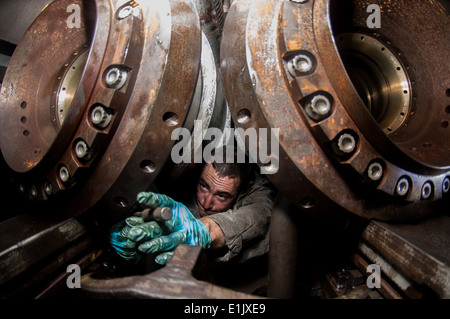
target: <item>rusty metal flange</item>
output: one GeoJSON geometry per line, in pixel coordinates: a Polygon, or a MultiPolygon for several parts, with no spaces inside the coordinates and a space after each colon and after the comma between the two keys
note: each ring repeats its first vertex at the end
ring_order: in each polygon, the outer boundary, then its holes
{"type": "Polygon", "coordinates": [[[0,118],[1,150],[17,188],[28,200],[48,202],[58,201],[59,209],[70,215],[78,215],[98,204],[112,216],[123,214],[135,203],[136,194],[148,188],[155,179],[168,159],[174,142],[171,138],[172,131],[200,117],[207,124],[223,125],[226,105],[215,100],[221,97],[217,88],[214,58],[208,41],[202,33],[198,14],[193,3],[179,0],[160,1],[157,5],[145,2],[96,0],[92,1],[56,1],[47,6],[33,23],[17,47],[7,71],[1,91],[2,104],[0,118]],[[66,9],[70,5],[80,6],[81,24],[79,28],[69,28],[66,9]],[[211,60],[208,70],[202,60],[211,60]],[[213,85],[201,81],[208,79],[213,85]]]}
{"type": "MultiPolygon", "coordinates": [[[[268,176],[281,192],[298,206],[315,215],[327,214],[342,209],[366,218],[376,218],[386,220],[401,220],[417,218],[433,211],[449,193],[449,147],[448,138],[446,106],[450,75],[449,71],[435,68],[443,61],[448,61],[450,20],[438,2],[414,3],[415,9],[405,15],[401,8],[410,6],[410,2],[397,1],[395,6],[385,1],[374,1],[382,10],[383,27],[375,32],[366,27],[368,1],[348,1],[344,4],[337,1],[285,1],[267,0],[256,3],[245,0],[236,0],[231,7],[225,24],[221,55],[221,65],[227,97],[234,121],[244,128],[280,128],[279,171],[268,176]],[[407,49],[406,44],[416,40],[413,30],[422,14],[430,19],[430,23],[440,31],[427,38],[426,49],[407,49]],[[375,94],[381,94],[395,102],[386,105],[380,102],[373,113],[354,87],[367,85],[368,98],[374,99],[375,94]],[[375,61],[358,67],[351,54],[375,61]],[[348,29],[336,24],[339,16],[349,17],[348,29]],[[360,74],[370,67],[381,68],[379,77],[375,73],[360,74]],[[394,85],[384,84],[379,91],[374,91],[386,76],[394,85]],[[371,83],[364,79],[356,83],[356,78],[365,76],[369,78],[379,78],[371,83]],[[389,115],[377,120],[375,111],[389,115]],[[434,52],[426,58],[420,51],[434,52]],[[344,66],[341,56],[351,60],[344,66]],[[367,48],[357,41],[366,40],[367,48]],[[239,121],[243,113],[247,121],[239,121]],[[430,91],[423,88],[432,83],[430,91]],[[341,53],[336,43],[348,41],[340,44],[341,53]],[[357,36],[357,40],[347,39],[357,36]]],[[[419,32],[420,39],[432,29],[427,29],[419,32]]]]}

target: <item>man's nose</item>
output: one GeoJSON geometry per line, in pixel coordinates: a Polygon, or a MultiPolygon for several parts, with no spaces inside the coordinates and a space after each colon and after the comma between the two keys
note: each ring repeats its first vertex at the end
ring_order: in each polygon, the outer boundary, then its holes
{"type": "Polygon", "coordinates": [[[203,203],[202,204],[205,209],[211,209],[213,206],[213,197],[210,193],[210,195],[206,195],[203,200],[203,203]]]}

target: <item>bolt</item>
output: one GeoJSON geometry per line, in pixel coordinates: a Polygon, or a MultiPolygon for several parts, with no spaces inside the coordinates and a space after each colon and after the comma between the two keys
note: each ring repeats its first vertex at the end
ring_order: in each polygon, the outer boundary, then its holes
{"type": "Polygon", "coordinates": [[[117,90],[121,89],[124,85],[127,79],[127,71],[123,70],[116,66],[112,67],[110,67],[105,76],[105,80],[106,84],[109,88],[113,88],[117,90]]]}
{"type": "Polygon", "coordinates": [[[314,68],[314,64],[312,60],[308,55],[304,54],[299,54],[295,56],[288,62],[288,70],[290,74],[294,77],[296,77],[298,72],[301,75],[312,73],[312,72],[314,68]]]}
{"type": "Polygon", "coordinates": [[[119,19],[123,19],[127,17],[132,13],[133,9],[134,8],[130,5],[127,5],[125,6],[119,10],[118,15],[117,15],[119,19]]]}
{"type": "Polygon", "coordinates": [[[62,182],[65,183],[69,180],[70,176],[69,170],[68,170],[66,166],[61,166],[60,170],[59,171],[59,176],[62,182]]]}
{"type": "Polygon", "coordinates": [[[348,153],[346,154],[353,152],[356,146],[356,141],[354,137],[350,134],[348,133],[344,133],[339,137],[337,145],[338,145],[339,150],[343,152],[344,153],[348,153]]]}
{"type": "Polygon", "coordinates": [[[112,115],[108,114],[108,113],[103,106],[97,105],[93,110],[91,114],[91,119],[93,124],[101,128],[104,128],[108,126],[111,121],[112,117],[112,115]]]}
{"type": "Polygon", "coordinates": [[[81,140],[79,141],[78,141],[75,147],[75,152],[77,157],[81,159],[86,157],[88,154],[89,148],[86,143],[82,140],[81,140]]]}
{"type": "Polygon", "coordinates": [[[406,195],[408,193],[410,185],[409,180],[406,178],[404,177],[398,180],[396,187],[396,191],[397,195],[402,196],[406,195]]]}
{"type": "Polygon", "coordinates": [[[32,197],[35,198],[37,198],[38,194],[36,187],[33,185],[31,188],[30,192],[32,197]]]}
{"type": "Polygon", "coordinates": [[[432,193],[432,186],[430,182],[427,182],[423,185],[422,190],[422,198],[424,199],[429,199],[432,193]]]}
{"type": "Polygon", "coordinates": [[[442,185],[442,190],[444,193],[448,193],[450,189],[450,178],[448,177],[446,177],[443,182],[442,185]]]}
{"type": "Polygon", "coordinates": [[[325,119],[331,112],[331,103],[329,99],[325,96],[323,95],[317,95],[312,98],[311,102],[306,105],[305,109],[309,117],[315,120],[319,121],[325,119]]]}
{"type": "Polygon", "coordinates": [[[373,162],[368,168],[368,177],[373,181],[378,181],[383,175],[383,167],[380,163],[376,162],[373,162]]]}
{"type": "Polygon", "coordinates": [[[51,184],[48,182],[46,182],[44,186],[45,193],[48,195],[51,195],[53,193],[53,189],[51,184]]]}

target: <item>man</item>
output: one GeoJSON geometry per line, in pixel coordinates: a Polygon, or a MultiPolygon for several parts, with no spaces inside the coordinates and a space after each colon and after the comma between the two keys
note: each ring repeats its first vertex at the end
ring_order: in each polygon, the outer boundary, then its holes
{"type": "Polygon", "coordinates": [[[175,248],[180,244],[199,245],[208,250],[213,252],[217,261],[225,262],[231,260],[242,262],[254,257],[261,256],[268,252],[268,244],[270,215],[273,202],[273,190],[268,181],[249,169],[247,165],[235,163],[205,163],[198,181],[194,196],[187,200],[185,205],[165,195],[148,192],[139,193],[137,197],[138,202],[143,208],[170,207],[174,216],[169,221],[161,222],[152,221],[147,223],[140,217],[130,217],[114,227],[111,233],[111,244],[118,254],[129,261],[138,262],[142,257],[142,253],[159,253],[155,260],[159,264],[165,264],[171,257],[175,248]]]}

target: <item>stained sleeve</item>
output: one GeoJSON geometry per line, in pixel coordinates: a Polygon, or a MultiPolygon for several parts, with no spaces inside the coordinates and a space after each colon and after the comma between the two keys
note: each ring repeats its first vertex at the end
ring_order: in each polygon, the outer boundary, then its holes
{"type": "Polygon", "coordinates": [[[270,219],[274,196],[274,190],[268,180],[258,175],[245,192],[240,195],[235,206],[231,209],[225,212],[219,213],[209,216],[222,230],[225,236],[227,250],[225,254],[217,258],[217,261],[224,262],[228,261],[232,259],[237,262],[243,262],[251,258],[263,255],[268,252],[269,240],[269,229],[270,219]]]}

